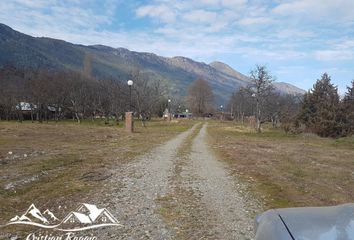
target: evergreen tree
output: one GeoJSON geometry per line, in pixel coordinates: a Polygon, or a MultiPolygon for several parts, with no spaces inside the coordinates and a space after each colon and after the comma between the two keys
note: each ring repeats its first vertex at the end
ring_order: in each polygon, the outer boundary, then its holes
{"type": "Polygon", "coordinates": [[[314,85],[312,90],[305,94],[301,112],[299,116],[299,120],[306,125],[307,129],[321,136],[326,137],[336,137],[341,134],[341,131],[338,119],[339,97],[337,89],[331,82],[330,76],[325,72],[320,79],[314,85]]]}
{"type": "Polygon", "coordinates": [[[311,104],[310,99],[311,92],[309,90],[308,92],[304,94],[302,103],[300,112],[299,113],[298,119],[300,122],[305,123],[305,124],[310,122],[310,119],[312,119],[314,114],[314,108],[313,110],[314,104],[311,104]]]}
{"type": "Polygon", "coordinates": [[[351,86],[347,86],[347,91],[344,98],[342,102],[342,112],[341,110],[342,115],[343,133],[343,135],[347,135],[354,134],[354,79],[351,83],[351,86]]]}

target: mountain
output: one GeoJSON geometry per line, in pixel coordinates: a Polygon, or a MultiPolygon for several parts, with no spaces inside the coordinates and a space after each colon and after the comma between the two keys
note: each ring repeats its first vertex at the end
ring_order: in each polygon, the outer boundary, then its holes
{"type": "Polygon", "coordinates": [[[17,215],[9,220],[11,221],[9,222],[19,221],[20,219],[21,218],[17,215]]]}
{"type": "Polygon", "coordinates": [[[39,220],[41,223],[48,224],[49,222],[43,215],[37,207],[33,204],[31,204],[27,211],[18,219],[21,221],[26,221],[35,222],[39,220]]]}
{"type": "Polygon", "coordinates": [[[292,95],[296,95],[301,94],[301,95],[306,93],[306,91],[295,86],[291,84],[283,82],[274,82],[273,84],[278,91],[282,93],[286,93],[292,95]]]}
{"type": "MultiPolygon", "coordinates": [[[[23,68],[43,68],[59,70],[63,70],[68,69],[78,71],[82,71],[84,65],[85,59],[90,59],[91,63],[91,74],[95,77],[114,77],[125,81],[131,77],[131,73],[137,69],[149,79],[157,79],[162,80],[169,87],[171,94],[184,96],[189,85],[198,78],[202,78],[209,82],[213,89],[217,99],[220,103],[227,101],[232,92],[239,88],[248,84],[251,80],[244,75],[236,71],[226,64],[219,62],[215,62],[208,64],[180,56],[170,58],[159,56],[153,53],[137,52],[122,48],[115,48],[99,45],[86,46],[82,45],[74,44],[60,40],[42,37],[34,37],[18,32],[3,24],[0,24],[0,67],[7,65],[23,68]]],[[[280,83],[275,85],[279,91],[285,93],[303,93],[304,91],[292,85],[285,83],[280,83]]]]}
{"type": "Polygon", "coordinates": [[[59,219],[48,209],[44,211],[43,214],[46,218],[51,220],[52,222],[54,221],[58,221],[59,219]]]}
{"type": "Polygon", "coordinates": [[[209,65],[219,71],[226,75],[233,77],[233,78],[241,80],[248,84],[251,80],[246,76],[238,72],[232,68],[228,65],[224,63],[216,61],[213,62],[209,64],[209,65]]]}
{"type": "MultiPolygon", "coordinates": [[[[252,81],[251,80],[250,78],[238,72],[226,64],[224,63],[215,61],[215,62],[210,63],[209,65],[213,67],[219,71],[224,73],[225,74],[244,81],[244,82],[248,84],[252,81]]],[[[288,83],[282,82],[273,82],[275,89],[281,93],[284,93],[293,95],[300,94],[304,94],[305,92],[304,90],[297,87],[288,83]]]]}

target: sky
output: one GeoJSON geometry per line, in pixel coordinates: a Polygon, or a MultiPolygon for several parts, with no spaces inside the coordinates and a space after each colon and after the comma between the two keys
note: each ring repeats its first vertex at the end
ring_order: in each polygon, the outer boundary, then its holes
{"type": "Polygon", "coordinates": [[[288,82],[307,91],[326,71],[332,78],[332,83],[338,86],[340,93],[344,94],[346,87],[354,78],[354,0],[235,0],[152,0],[148,1],[116,0],[0,0],[0,21],[18,31],[37,37],[45,36],[85,45],[101,44],[113,47],[123,47],[133,51],[150,52],[166,57],[183,56],[202,62],[222,61],[247,76],[256,64],[265,65],[277,81],[288,82]]]}

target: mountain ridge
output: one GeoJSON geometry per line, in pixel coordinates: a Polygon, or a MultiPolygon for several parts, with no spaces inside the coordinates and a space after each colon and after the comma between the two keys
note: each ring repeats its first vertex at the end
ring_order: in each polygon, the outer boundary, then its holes
{"type": "MultiPolygon", "coordinates": [[[[160,79],[167,85],[172,95],[186,96],[186,90],[191,83],[198,78],[202,78],[209,82],[213,89],[218,101],[223,102],[227,101],[229,96],[238,88],[246,86],[251,81],[248,77],[238,72],[226,64],[219,62],[213,62],[209,64],[198,62],[194,60],[183,56],[167,57],[160,56],[154,53],[131,51],[125,48],[115,48],[103,45],[86,45],[75,44],[61,40],[45,37],[33,37],[14,30],[10,27],[0,23],[0,67],[7,65],[24,68],[45,68],[59,70],[67,70],[82,71],[84,65],[85,57],[90,56],[92,63],[92,69],[91,74],[95,77],[111,78],[113,77],[124,81],[130,78],[133,71],[138,70],[150,79],[160,79]]],[[[306,92],[288,83],[283,83],[275,87],[281,92],[295,94],[306,92]]]]}

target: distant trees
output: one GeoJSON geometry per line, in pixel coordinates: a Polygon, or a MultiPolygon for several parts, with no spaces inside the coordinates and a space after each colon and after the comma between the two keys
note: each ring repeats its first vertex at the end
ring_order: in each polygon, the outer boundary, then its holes
{"type": "Polygon", "coordinates": [[[135,69],[131,74],[131,78],[134,82],[132,96],[133,94],[133,104],[134,109],[139,115],[142,121],[143,125],[145,124],[145,120],[151,118],[152,115],[161,115],[164,110],[164,105],[166,105],[167,101],[166,97],[167,93],[167,89],[161,80],[149,79],[142,74],[139,69],[135,69]]]}
{"type": "Polygon", "coordinates": [[[279,104],[276,108],[279,114],[279,119],[281,128],[287,133],[292,132],[298,132],[298,125],[296,119],[298,114],[301,107],[301,100],[302,96],[300,95],[288,95],[290,94],[286,95],[280,96],[279,100],[279,104]]]}
{"type": "Polygon", "coordinates": [[[188,103],[191,110],[195,116],[202,116],[207,113],[210,112],[213,106],[214,96],[212,89],[206,81],[202,79],[199,79],[195,81],[189,86],[188,93],[188,103]]]}
{"type": "MultiPolygon", "coordinates": [[[[262,105],[261,116],[260,120],[261,124],[265,122],[269,122],[272,123],[273,127],[281,126],[284,130],[284,131],[288,132],[292,129],[294,124],[294,120],[297,116],[300,105],[300,97],[296,95],[288,95],[280,94],[274,91],[272,91],[264,100],[262,105]]],[[[243,123],[245,120],[247,118],[256,116],[257,108],[257,104],[254,92],[250,90],[250,86],[241,88],[232,95],[229,101],[228,108],[230,109],[234,119],[239,121],[243,123]]],[[[256,123],[256,131],[257,129],[257,121],[256,123]]]]}
{"type": "Polygon", "coordinates": [[[254,116],[256,119],[256,128],[257,132],[261,132],[261,124],[266,121],[271,120],[275,125],[279,116],[279,112],[275,110],[279,102],[279,95],[274,90],[272,83],[274,81],[274,77],[268,71],[265,66],[261,66],[257,65],[250,73],[251,82],[248,86],[241,88],[236,92],[232,96],[230,100],[229,105],[232,109],[239,119],[243,120],[245,116],[254,116]]]}
{"type": "Polygon", "coordinates": [[[286,95],[278,93],[273,89],[272,82],[274,79],[269,73],[264,66],[257,66],[251,73],[252,83],[245,87],[238,89],[231,97],[228,106],[235,119],[243,122],[245,117],[254,117],[256,120],[256,126],[257,132],[260,132],[262,122],[272,122],[274,127],[280,125],[285,132],[294,132],[309,131],[324,137],[340,137],[354,134],[354,79],[351,83],[351,86],[348,86],[344,98],[340,100],[337,87],[332,84],[330,76],[325,73],[317,80],[312,89],[303,95],[286,95]]]}
{"type": "Polygon", "coordinates": [[[245,87],[242,87],[235,92],[230,98],[228,106],[234,118],[242,122],[244,122],[245,117],[250,117],[254,118],[256,123],[255,126],[257,132],[261,132],[263,122],[271,122],[274,128],[280,125],[287,133],[293,128],[294,120],[297,116],[300,105],[300,97],[297,95],[292,95],[282,94],[276,91],[275,90],[273,85],[274,77],[269,72],[265,66],[256,65],[256,66],[250,73],[250,77],[252,82],[245,87]]]}
{"type": "MultiPolygon", "coordinates": [[[[91,61],[88,55],[85,59],[85,68],[83,72],[42,70],[20,69],[9,67],[0,68],[0,119],[5,119],[7,120],[16,119],[22,122],[24,113],[27,119],[36,120],[40,122],[52,119],[56,121],[65,118],[75,119],[79,123],[84,119],[94,119],[98,117],[103,117],[107,122],[109,118],[120,119],[129,108],[129,91],[126,82],[115,79],[97,79],[90,76],[91,61]]],[[[161,82],[150,79],[140,73],[139,77],[134,78],[132,99],[134,108],[133,111],[143,118],[148,118],[154,115],[162,115],[161,103],[166,92],[161,82]]]]}
{"type": "Polygon", "coordinates": [[[17,69],[10,67],[7,68],[0,71],[0,100],[1,104],[0,105],[0,109],[2,113],[1,115],[1,119],[9,120],[16,117],[20,121],[22,121],[21,108],[23,106],[19,105],[20,99],[28,96],[25,92],[26,87],[25,84],[26,84],[23,80],[25,77],[23,72],[17,71],[17,69]]]}
{"type": "Polygon", "coordinates": [[[249,88],[247,88],[242,87],[233,93],[229,101],[228,107],[230,108],[231,112],[235,119],[243,123],[245,119],[245,117],[254,115],[255,104],[255,100],[253,96],[251,91],[250,93],[249,88]]]}

